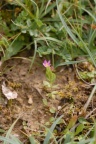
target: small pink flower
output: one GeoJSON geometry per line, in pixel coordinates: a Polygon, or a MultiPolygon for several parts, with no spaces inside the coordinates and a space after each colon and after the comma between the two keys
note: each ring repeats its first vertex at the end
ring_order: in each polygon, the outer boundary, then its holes
{"type": "Polygon", "coordinates": [[[44,60],[43,65],[45,67],[50,67],[51,64],[49,59],[49,61],[44,60]]]}

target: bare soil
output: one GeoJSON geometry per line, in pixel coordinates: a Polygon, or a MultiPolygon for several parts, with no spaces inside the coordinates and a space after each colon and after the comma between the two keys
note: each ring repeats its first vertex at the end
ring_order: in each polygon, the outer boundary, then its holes
{"type": "MultiPolygon", "coordinates": [[[[50,122],[48,127],[52,124],[49,119],[53,117],[58,117],[63,114],[63,119],[65,123],[62,127],[65,128],[72,116],[77,115],[79,118],[81,110],[86,102],[89,96],[93,86],[89,86],[77,78],[76,72],[74,67],[65,66],[63,67],[57,68],[55,72],[57,77],[54,85],[58,85],[53,89],[56,93],[55,95],[55,99],[49,96],[52,91],[50,89],[46,89],[43,84],[43,81],[46,80],[45,73],[45,69],[42,64],[42,60],[41,59],[37,59],[32,68],[30,72],[29,73],[30,62],[26,60],[22,59],[12,59],[10,60],[9,60],[3,65],[2,72],[0,79],[0,86],[1,92],[0,97],[0,128],[5,129],[3,130],[8,130],[14,121],[19,117],[20,117],[12,133],[22,140],[23,142],[27,144],[27,140],[23,138],[26,137],[26,133],[28,135],[32,133],[39,133],[43,131],[43,125],[48,125],[48,122],[50,122]],[[5,81],[8,87],[9,87],[14,90],[18,93],[18,95],[17,99],[12,100],[11,106],[8,102],[8,101],[4,95],[3,95],[1,87],[3,82],[4,81],[5,81]],[[46,99],[48,103],[48,106],[44,105],[43,100],[46,99]],[[51,107],[55,109],[55,113],[50,112],[51,107]]],[[[85,116],[96,107],[96,99],[94,96],[94,102],[90,103],[90,105],[85,115],[83,116],[85,116]]]]}

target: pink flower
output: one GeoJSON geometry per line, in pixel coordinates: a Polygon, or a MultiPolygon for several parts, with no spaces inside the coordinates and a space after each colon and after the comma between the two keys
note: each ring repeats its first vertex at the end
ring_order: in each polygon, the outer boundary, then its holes
{"type": "Polygon", "coordinates": [[[51,64],[49,59],[49,61],[44,60],[43,65],[45,67],[50,67],[51,64]]]}

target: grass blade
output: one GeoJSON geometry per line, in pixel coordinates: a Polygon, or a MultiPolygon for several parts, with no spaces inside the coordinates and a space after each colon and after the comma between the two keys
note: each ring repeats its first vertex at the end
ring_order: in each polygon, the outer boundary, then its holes
{"type": "Polygon", "coordinates": [[[72,61],[60,63],[59,64],[55,64],[55,68],[61,66],[74,64],[80,63],[85,61],[86,60],[81,60],[79,61],[72,61]]]}
{"type": "Polygon", "coordinates": [[[63,18],[62,17],[60,13],[59,7],[58,4],[58,0],[56,0],[57,6],[57,8],[58,14],[63,25],[69,35],[76,44],[80,47],[79,42],[80,42],[81,42],[85,49],[89,55],[95,67],[96,67],[96,64],[93,56],[89,49],[85,43],[82,39],[80,35],[78,33],[75,28],[73,28],[74,27],[70,24],[71,25],[79,39],[81,41],[77,41],[79,40],[77,39],[70,29],[67,25],[63,18]]]}
{"type": "Polygon", "coordinates": [[[56,125],[60,120],[63,116],[60,116],[52,125],[49,132],[47,134],[43,144],[48,144],[51,136],[51,134],[53,131],[56,125]],[[51,132],[51,133],[50,134],[50,132],[51,132]]]}
{"type": "Polygon", "coordinates": [[[96,18],[92,13],[87,10],[83,8],[82,9],[86,12],[92,17],[95,22],[96,22],[96,18]]]}
{"type": "Polygon", "coordinates": [[[86,110],[90,102],[91,101],[94,94],[96,90],[96,83],[87,101],[86,104],[85,104],[83,109],[86,110]]]}
{"type": "Polygon", "coordinates": [[[42,37],[40,38],[35,38],[36,41],[45,40],[43,41],[49,40],[53,41],[57,43],[59,44],[57,45],[62,45],[63,44],[62,41],[59,40],[51,37],[42,37]]]}
{"type": "MultiPolygon", "coordinates": [[[[52,4],[47,7],[46,11],[45,11],[45,8],[44,9],[45,12],[42,13],[40,18],[42,18],[45,16],[56,6],[56,3],[55,2],[51,3],[52,4]]],[[[61,1],[61,0],[58,0],[58,1],[61,1]]],[[[44,6],[44,7],[46,7],[44,6]]]]}
{"type": "Polygon", "coordinates": [[[29,140],[31,144],[35,144],[35,140],[33,136],[31,136],[33,135],[29,136],[29,140]]]}
{"type": "MultiPolygon", "coordinates": [[[[9,138],[9,137],[11,133],[13,128],[17,122],[20,117],[19,116],[11,126],[7,133],[5,138],[9,138]]],[[[3,143],[6,144],[8,143],[3,143]]]]}
{"type": "Polygon", "coordinates": [[[91,47],[92,44],[96,36],[96,31],[95,29],[89,38],[89,46],[91,47]]]}
{"type": "Polygon", "coordinates": [[[36,56],[37,48],[37,41],[35,39],[34,43],[35,47],[33,58],[31,62],[30,68],[29,69],[29,73],[32,67],[36,56]]]}
{"type": "Polygon", "coordinates": [[[17,139],[13,137],[15,136],[10,137],[12,138],[8,138],[1,136],[0,137],[0,141],[4,141],[4,143],[9,144],[24,144],[22,143],[17,139]]]}
{"type": "Polygon", "coordinates": [[[26,8],[26,7],[21,1],[17,0],[15,0],[17,3],[18,4],[27,12],[32,19],[35,19],[35,16],[30,12],[28,8],[26,8]]]}
{"type": "Polygon", "coordinates": [[[17,144],[15,143],[14,142],[14,141],[8,138],[0,136],[0,141],[8,142],[6,143],[9,144],[7,143],[13,144],[17,144]]]}
{"type": "Polygon", "coordinates": [[[57,11],[60,19],[64,27],[69,35],[78,46],[78,42],[79,42],[77,38],[75,36],[67,25],[63,18],[62,17],[60,13],[59,7],[58,4],[58,0],[56,0],[57,7],[57,11]]]}

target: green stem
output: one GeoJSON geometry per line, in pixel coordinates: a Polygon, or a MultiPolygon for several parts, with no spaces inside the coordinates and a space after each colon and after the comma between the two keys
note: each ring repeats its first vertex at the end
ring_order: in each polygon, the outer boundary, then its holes
{"type": "Polygon", "coordinates": [[[52,64],[54,68],[54,50],[52,50],[52,64]]]}
{"type": "Polygon", "coordinates": [[[12,105],[12,99],[8,100],[8,106],[11,107],[12,105]]]}

